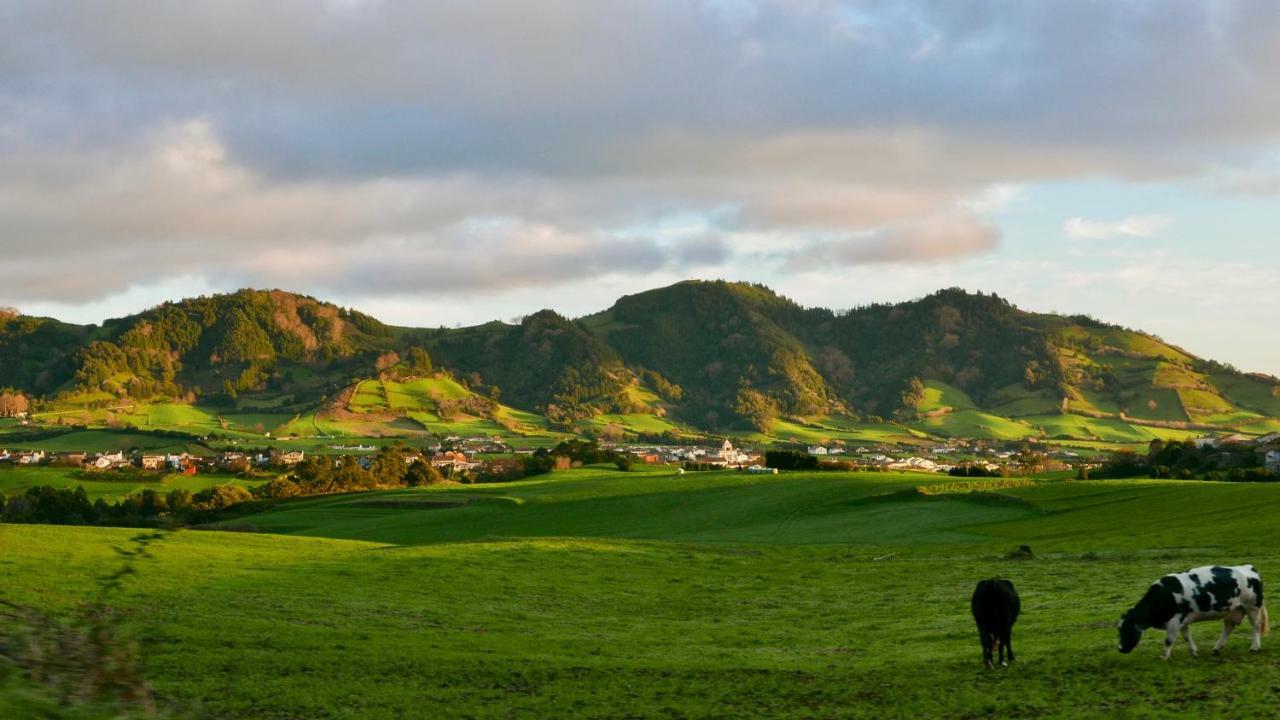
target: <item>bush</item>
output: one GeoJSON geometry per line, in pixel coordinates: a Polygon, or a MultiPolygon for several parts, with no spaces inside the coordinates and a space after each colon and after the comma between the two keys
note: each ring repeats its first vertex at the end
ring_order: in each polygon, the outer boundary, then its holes
{"type": "Polygon", "coordinates": [[[268,499],[285,499],[301,495],[303,492],[296,482],[284,477],[278,477],[254,489],[252,494],[259,498],[268,499]]]}
{"type": "Polygon", "coordinates": [[[765,463],[767,467],[783,470],[819,470],[819,462],[817,458],[804,452],[789,450],[770,450],[765,452],[765,463]]]}
{"type": "Polygon", "coordinates": [[[253,494],[244,487],[230,484],[225,484],[202,490],[193,497],[193,508],[197,510],[207,510],[220,511],[236,505],[254,500],[253,494]]]}

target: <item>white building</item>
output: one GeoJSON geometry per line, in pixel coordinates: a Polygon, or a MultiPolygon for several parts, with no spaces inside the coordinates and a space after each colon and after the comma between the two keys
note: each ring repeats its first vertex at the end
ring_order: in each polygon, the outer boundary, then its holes
{"type": "Polygon", "coordinates": [[[38,464],[44,460],[46,454],[42,451],[33,451],[35,452],[22,453],[18,455],[18,463],[22,465],[29,465],[38,464]]]}
{"type": "Polygon", "coordinates": [[[1267,470],[1274,472],[1280,472],[1280,449],[1274,449],[1266,452],[1264,459],[1264,464],[1267,470]]]}

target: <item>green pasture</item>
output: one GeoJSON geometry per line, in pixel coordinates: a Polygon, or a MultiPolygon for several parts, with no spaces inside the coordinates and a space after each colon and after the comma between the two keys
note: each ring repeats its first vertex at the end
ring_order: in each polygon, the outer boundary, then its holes
{"type": "Polygon", "coordinates": [[[925,383],[924,395],[918,409],[921,413],[950,408],[954,410],[976,409],[976,405],[969,395],[960,389],[940,381],[930,380],[925,383]]]}
{"type": "Polygon", "coordinates": [[[972,409],[961,409],[929,417],[925,417],[912,425],[917,429],[931,434],[953,438],[991,438],[1007,440],[1015,440],[1038,436],[1038,431],[1028,423],[998,416],[972,409]]]}
{"type": "Polygon", "coordinates": [[[1213,374],[1212,379],[1215,386],[1221,389],[1226,397],[1237,406],[1274,417],[1280,417],[1280,383],[1271,382],[1256,376],[1241,376],[1222,374],[1213,374]]]}
{"type": "MultiPolygon", "coordinates": [[[[629,472],[586,468],[508,485],[440,488],[302,500],[242,520],[278,534],[181,531],[162,541],[115,600],[144,641],[147,673],[160,693],[203,715],[220,718],[828,718],[1047,718],[1270,717],[1280,682],[1280,645],[1268,638],[1261,654],[1250,654],[1243,629],[1220,656],[1192,658],[1181,643],[1168,663],[1158,661],[1159,641],[1154,632],[1128,657],[1115,651],[1115,621],[1161,574],[1207,563],[1255,563],[1265,579],[1280,578],[1280,486],[1165,481],[1047,482],[983,492],[919,496],[911,488],[948,479],[895,473],[784,474],[629,472]],[[1013,633],[1018,659],[1008,670],[984,671],[967,601],[976,580],[995,575],[1013,579],[1023,596],[1023,614],[1013,633]],[[1030,544],[1034,560],[1006,559],[1011,548],[1030,544]]],[[[92,594],[93,579],[117,567],[113,546],[127,546],[133,530],[0,525],[0,597],[66,611],[92,594]]],[[[1202,648],[1218,633],[1212,622],[1194,626],[1202,648]]]]}
{"type": "Polygon", "coordinates": [[[46,439],[17,441],[7,439],[3,445],[11,449],[42,450],[49,452],[105,452],[119,450],[144,450],[150,452],[189,452],[193,454],[208,454],[207,449],[183,439],[139,432],[92,430],[82,430],[70,432],[46,439]]]}
{"type": "Polygon", "coordinates": [[[1012,418],[1018,418],[1031,415],[1052,414],[1060,411],[1062,405],[1061,398],[1046,390],[1029,391],[1022,384],[1014,384],[1002,388],[996,392],[988,409],[995,414],[1012,418]]]}
{"type": "Polygon", "coordinates": [[[125,475],[111,472],[97,473],[88,472],[77,469],[45,467],[18,467],[0,467],[0,496],[18,495],[35,486],[49,486],[63,488],[83,487],[91,500],[103,499],[109,502],[113,502],[146,489],[166,493],[174,489],[185,489],[193,493],[216,485],[231,484],[253,487],[263,481],[243,480],[229,475],[205,474],[190,476],[162,473],[125,475]]]}

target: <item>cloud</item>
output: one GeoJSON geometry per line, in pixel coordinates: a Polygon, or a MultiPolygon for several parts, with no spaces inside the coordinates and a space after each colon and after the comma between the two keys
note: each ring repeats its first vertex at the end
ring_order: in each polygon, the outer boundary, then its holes
{"type": "Polygon", "coordinates": [[[1074,239],[1103,240],[1118,237],[1155,238],[1174,221],[1166,215],[1153,214],[1129,216],[1116,221],[1094,221],[1079,217],[1071,218],[1064,222],[1063,231],[1066,237],[1074,239]]]}
{"type": "Polygon", "coordinates": [[[806,248],[838,267],[861,263],[926,263],[990,252],[1001,232],[978,218],[1003,212],[1026,184],[1075,178],[1176,179],[1229,171],[1280,137],[1280,19],[1269,1],[1152,3],[1028,3],[969,0],[860,4],[836,1],[563,0],[547,4],[480,0],[421,3],[341,2],[0,2],[0,243],[13,279],[0,289],[0,302],[89,302],[181,275],[209,284],[286,284],[306,291],[431,296],[453,291],[487,299],[513,288],[564,287],[575,273],[665,273],[687,267],[797,269],[796,248],[806,248]],[[698,233],[672,234],[666,220],[692,215],[711,219],[698,233]]]}
{"type": "Polygon", "coordinates": [[[727,241],[722,237],[714,235],[708,235],[684,243],[679,247],[678,258],[679,262],[691,266],[697,266],[701,267],[723,265],[732,255],[732,250],[727,241]]]}
{"type": "Polygon", "coordinates": [[[789,258],[790,267],[800,269],[811,269],[825,267],[831,264],[849,266],[891,263],[915,263],[962,259],[994,250],[999,244],[1002,235],[998,228],[969,215],[951,214],[895,224],[854,236],[816,242],[789,258]]]}

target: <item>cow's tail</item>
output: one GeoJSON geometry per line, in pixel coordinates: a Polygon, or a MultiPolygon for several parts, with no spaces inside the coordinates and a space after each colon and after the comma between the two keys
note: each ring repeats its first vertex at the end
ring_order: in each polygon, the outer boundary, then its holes
{"type": "Polygon", "coordinates": [[[1262,605],[1259,609],[1259,622],[1260,626],[1259,631],[1262,635],[1267,635],[1270,631],[1269,617],[1265,605],[1262,605]]]}

